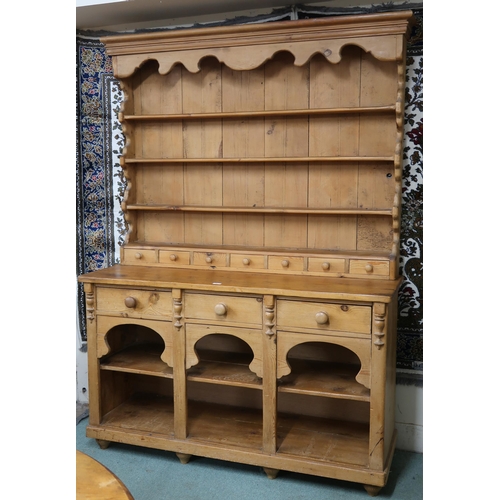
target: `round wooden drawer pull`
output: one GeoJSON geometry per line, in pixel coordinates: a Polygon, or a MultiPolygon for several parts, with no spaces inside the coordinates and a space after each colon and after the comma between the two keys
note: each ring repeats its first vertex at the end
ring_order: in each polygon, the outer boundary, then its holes
{"type": "Polygon", "coordinates": [[[321,325],[326,324],[329,322],[329,318],[327,313],[323,311],[319,311],[321,312],[316,313],[315,318],[317,323],[321,325]]]}
{"type": "Polygon", "coordinates": [[[289,262],[288,260],[282,260],[281,264],[283,268],[288,268],[290,263],[289,262]]]}
{"type": "Polygon", "coordinates": [[[217,303],[214,309],[216,315],[221,316],[222,316],[226,315],[227,311],[227,308],[225,304],[223,303],[217,303]]]}
{"type": "Polygon", "coordinates": [[[248,266],[250,263],[250,259],[246,258],[245,257],[242,261],[242,263],[246,266],[248,266]]]}
{"type": "Polygon", "coordinates": [[[205,260],[208,264],[212,263],[213,259],[211,258],[213,257],[207,256],[205,260]]]}
{"type": "Polygon", "coordinates": [[[369,273],[373,272],[373,266],[371,264],[367,264],[365,267],[366,272],[369,273]]]}
{"type": "Polygon", "coordinates": [[[330,264],[327,262],[323,262],[322,265],[322,269],[325,270],[325,271],[330,269],[330,264]]]}
{"type": "Polygon", "coordinates": [[[126,297],[124,301],[127,308],[135,308],[136,306],[136,300],[134,297],[128,296],[130,297],[126,297]]]}
{"type": "Polygon", "coordinates": [[[169,257],[171,261],[176,261],[177,259],[177,255],[175,254],[171,254],[169,257]]]}
{"type": "Polygon", "coordinates": [[[137,259],[141,259],[143,257],[142,253],[138,252],[136,253],[135,254],[135,258],[137,259]]]}

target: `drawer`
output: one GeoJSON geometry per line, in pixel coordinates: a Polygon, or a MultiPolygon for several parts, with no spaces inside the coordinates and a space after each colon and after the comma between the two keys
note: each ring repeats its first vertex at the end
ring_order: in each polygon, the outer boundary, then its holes
{"type": "Polygon", "coordinates": [[[349,271],[352,274],[360,274],[368,276],[372,275],[381,276],[389,276],[389,261],[363,260],[350,260],[349,271]]]}
{"type": "Polygon", "coordinates": [[[365,334],[371,334],[371,307],[346,304],[338,304],[314,302],[305,302],[290,300],[279,299],[277,302],[277,329],[309,329],[331,331],[338,331],[365,334]]]}
{"type": "Polygon", "coordinates": [[[223,253],[205,252],[194,252],[193,257],[193,265],[212,267],[226,267],[227,258],[227,254],[223,253]]]}
{"type": "Polygon", "coordinates": [[[345,259],[325,258],[320,258],[312,257],[308,259],[308,271],[314,272],[333,273],[343,273],[345,270],[345,259]]]}
{"type": "Polygon", "coordinates": [[[156,257],[156,250],[152,249],[132,249],[124,249],[124,264],[143,265],[149,265],[157,262],[156,257]]]}
{"type": "Polygon", "coordinates": [[[190,265],[190,252],[186,251],[164,250],[159,251],[159,262],[166,265],[174,265],[172,266],[181,265],[190,265]]]}
{"type": "Polygon", "coordinates": [[[231,254],[230,261],[230,268],[249,269],[265,269],[265,258],[263,255],[239,254],[231,254]]]}
{"type": "Polygon", "coordinates": [[[184,299],[184,313],[186,320],[192,319],[225,323],[236,323],[262,326],[262,299],[255,297],[245,297],[229,295],[221,295],[186,293],[184,299]]]}
{"type": "Polygon", "coordinates": [[[276,270],[289,271],[304,271],[304,259],[301,257],[274,256],[269,256],[268,261],[268,269],[276,270]]]}
{"type": "Polygon", "coordinates": [[[172,314],[172,295],[170,291],[158,291],[131,289],[116,288],[104,288],[98,287],[96,291],[96,306],[98,314],[118,314],[124,317],[134,317],[171,318],[172,314]]]}

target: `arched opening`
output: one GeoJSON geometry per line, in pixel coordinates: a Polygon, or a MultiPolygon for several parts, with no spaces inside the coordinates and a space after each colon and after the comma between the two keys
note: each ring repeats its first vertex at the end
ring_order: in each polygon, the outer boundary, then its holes
{"type": "Polygon", "coordinates": [[[222,438],[226,443],[258,449],[262,446],[262,381],[251,369],[250,365],[256,356],[248,343],[235,335],[216,333],[210,333],[198,339],[193,346],[199,361],[187,370],[188,422],[188,433],[190,437],[219,442],[222,438]]]}
{"type": "Polygon", "coordinates": [[[311,341],[297,344],[290,348],[285,358],[292,371],[278,380],[278,407],[280,412],[288,414],[305,413],[311,416],[320,418],[333,417],[341,420],[348,417],[358,422],[367,422],[369,417],[369,408],[370,390],[355,379],[362,367],[362,363],[357,354],[345,346],[322,341],[311,341]]]}
{"type": "Polygon", "coordinates": [[[196,342],[195,346],[195,350],[200,359],[216,362],[244,365],[248,366],[254,358],[254,354],[248,343],[241,339],[232,335],[226,334],[219,334],[215,333],[203,337],[196,342]]]}
{"type": "Polygon", "coordinates": [[[109,329],[104,338],[109,350],[100,360],[99,392],[100,406],[100,418],[102,424],[115,425],[143,431],[154,431],[166,434],[173,434],[173,370],[162,358],[167,350],[164,338],[153,328],[131,322],[127,324],[118,324],[109,329]]]}
{"type": "Polygon", "coordinates": [[[319,363],[329,363],[332,367],[342,365],[359,370],[361,366],[361,362],[358,356],[351,350],[343,346],[333,343],[319,342],[315,341],[302,343],[295,346],[290,349],[287,354],[287,360],[292,367],[292,372],[295,365],[300,364],[306,364],[312,366],[319,363]]]}
{"type": "Polygon", "coordinates": [[[128,350],[134,351],[147,349],[152,352],[158,352],[158,358],[165,349],[165,343],[162,337],[157,332],[150,328],[142,325],[134,324],[121,324],[111,328],[106,334],[105,339],[109,347],[109,353],[101,360],[103,361],[110,358],[120,352],[128,350]]]}

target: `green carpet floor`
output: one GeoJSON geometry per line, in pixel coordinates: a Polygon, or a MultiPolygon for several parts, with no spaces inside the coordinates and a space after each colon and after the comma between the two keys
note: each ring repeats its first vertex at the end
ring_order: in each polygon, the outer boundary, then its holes
{"type": "MultiPolygon", "coordinates": [[[[338,500],[367,500],[371,498],[366,492],[363,486],[353,483],[281,471],[276,479],[269,480],[261,468],[199,457],[193,457],[188,464],[182,465],[174,453],[116,443],[112,443],[107,450],[101,450],[94,439],[90,439],[85,436],[85,429],[89,418],[84,418],[76,426],[76,448],[97,460],[104,465],[122,480],[136,500],[338,500]]],[[[376,498],[384,499],[388,498],[400,500],[421,500],[423,496],[423,454],[396,450],[388,483],[376,498]]]]}

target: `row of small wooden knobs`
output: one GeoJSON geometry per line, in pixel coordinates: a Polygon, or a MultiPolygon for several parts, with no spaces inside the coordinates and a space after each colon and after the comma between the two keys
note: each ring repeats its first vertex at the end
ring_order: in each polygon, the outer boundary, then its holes
{"type": "MultiPolygon", "coordinates": [[[[288,268],[290,263],[289,261],[285,259],[281,263],[283,268],[288,268]]],[[[325,262],[321,265],[323,270],[328,270],[330,267],[330,263],[325,262]]],[[[373,272],[373,267],[371,264],[367,264],[365,267],[366,272],[373,272]]],[[[245,266],[249,265],[251,261],[247,258],[243,258],[242,262],[245,266]]],[[[207,256],[205,260],[208,264],[213,263],[213,257],[207,256]]],[[[176,261],[178,257],[174,254],[170,254],[170,261],[176,261]]],[[[138,259],[142,259],[142,254],[138,252],[134,255],[138,259]]]]}
{"type": "MultiPolygon", "coordinates": [[[[316,313],[315,317],[317,324],[326,324],[330,321],[327,313],[323,311],[319,311],[321,312],[316,313]]],[[[214,306],[214,311],[217,316],[223,316],[227,314],[227,306],[223,303],[219,303],[214,306]]],[[[124,301],[126,308],[135,308],[137,304],[135,297],[127,296],[124,301]]]]}

